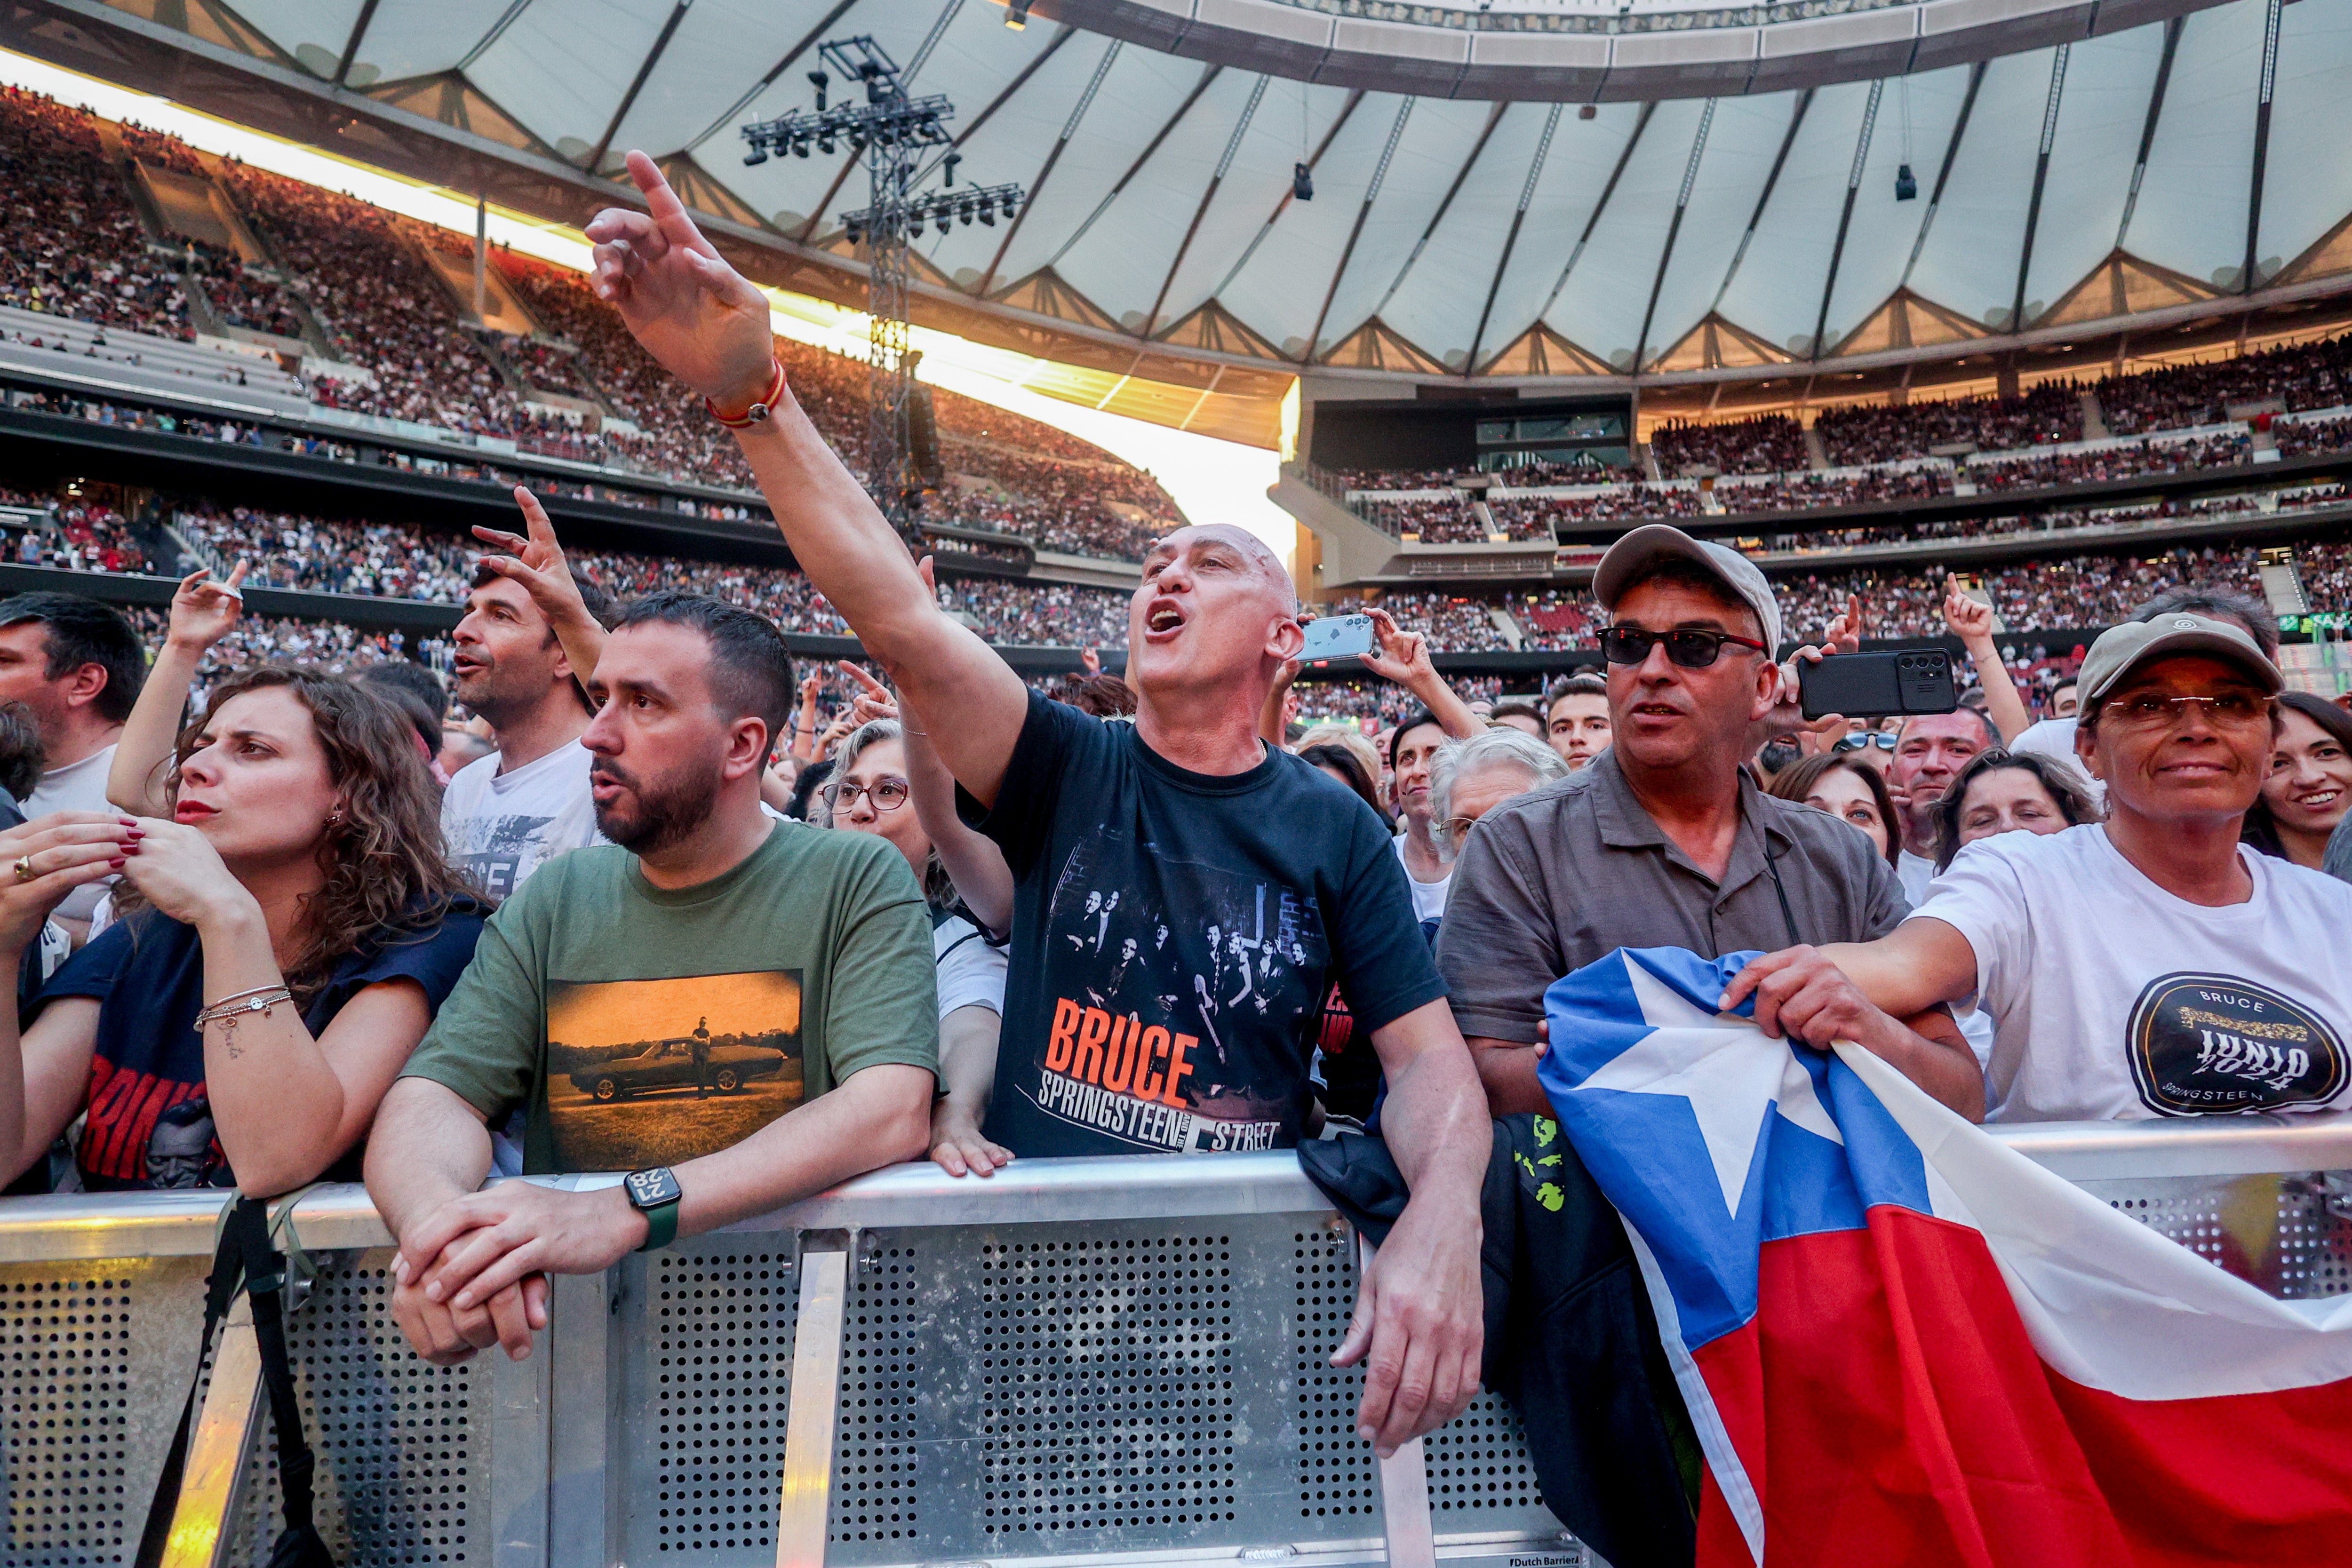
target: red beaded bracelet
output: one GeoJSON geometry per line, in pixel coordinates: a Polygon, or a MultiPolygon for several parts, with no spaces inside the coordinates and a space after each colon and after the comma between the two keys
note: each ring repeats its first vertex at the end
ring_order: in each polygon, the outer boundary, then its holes
{"type": "Polygon", "coordinates": [[[713,401],[705,397],[706,411],[721,425],[732,429],[741,429],[766,421],[775,406],[782,401],[786,390],[786,374],[779,361],[773,363],[773,375],[767,392],[761,399],[752,402],[741,416],[731,417],[722,412],[713,401]]]}

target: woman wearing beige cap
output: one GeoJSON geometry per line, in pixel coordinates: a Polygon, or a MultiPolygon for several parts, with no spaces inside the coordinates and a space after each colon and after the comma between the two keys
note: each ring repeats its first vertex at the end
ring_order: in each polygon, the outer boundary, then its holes
{"type": "Polygon", "coordinates": [[[2095,642],[2080,673],[2079,758],[2107,788],[2108,819],[2045,836],[2009,833],[1968,845],[1904,924],[1876,942],[1783,951],[1759,958],[1733,981],[1727,1006],[1753,992],[1765,1030],[1800,1036],[1843,970],[1877,1007],[1900,1014],[1974,996],[1997,1022],[1987,1081],[1988,1121],[2048,1121],[2328,1108],[2352,1103],[2346,1036],[2352,1024],[2352,955],[2337,938],[2352,923],[2352,886],[2239,845],[2241,825],[2270,768],[2281,675],[2247,633],[2222,622],[2183,612],[2112,628],[2095,642]]]}

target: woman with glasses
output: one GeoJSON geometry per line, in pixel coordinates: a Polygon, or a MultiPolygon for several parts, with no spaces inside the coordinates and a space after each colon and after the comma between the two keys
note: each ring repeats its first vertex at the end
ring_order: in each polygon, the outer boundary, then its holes
{"type": "MultiPolygon", "coordinates": [[[[1013,1158],[1012,1152],[984,1138],[978,1130],[991,1088],[1008,966],[1006,952],[962,898],[933,832],[966,835],[978,845],[950,840],[950,853],[1003,857],[994,845],[939,811],[918,806],[916,797],[925,766],[939,768],[927,752],[910,759],[909,737],[899,717],[873,717],[852,733],[836,752],[835,771],[817,793],[824,810],[814,814],[835,828],[877,834],[900,851],[921,883],[932,916],[940,1023],[942,1095],[934,1109],[931,1156],[950,1174],[987,1176],[1013,1158]]],[[[875,684],[858,706],[867,711],[890,709],[887,693],[875,684]]]]}
{"type": "Polygon", "coordinates": [[[2241,827],[2270,775],[2278,737],[2279,671],[2239,626],[2183,612],[2111,628],[2095,643],[2081,669],[2077,757],[2106,787],[2107,818],[2045,834],[2003,831],[1969,844],[1934,882],[1921,906],[1891,935],[1873,942],[1789,950],[1756,960],[1728,988],[1726,1007],[1754,992],[1762,1027],[1804,1036],[1808,990],[1834,968],[1888,1010],[1976,998],[1996,1026],[1986,1075],[1990,1121],[2091,1120],[2336,1108],[2351,1103],[2352,956],[2341,936],[2352,925],[2352,886],[2240,843],[2241,827]]]}

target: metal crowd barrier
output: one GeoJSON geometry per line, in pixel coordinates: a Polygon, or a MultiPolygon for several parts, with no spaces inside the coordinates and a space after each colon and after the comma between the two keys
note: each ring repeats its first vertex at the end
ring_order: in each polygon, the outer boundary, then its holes
{"type": "MultiPolygon", "coordinates": [[[[1352,1432],[1360,1375],[1328,1366],[1353,1308],[1357,1243],[1287,1154],[1020,1162],[986,1182],[951,1180],[926,1164],[889,1169],[771,1216],[554,1285],[551,1327],[525,1363],[488,1351],[460,1368],[433,1368],[412,1354],[386,1312],[391,1240],[358,1186],[314,1188],[293,1218],[320,1272],[288,1331],[320,1471],[320,1527],[342,1562],[566,1568],[585,1564],[1030,1568],[1225,1562],[1469,1568],[1576,1568],[1596,1562],[1539,1502],[1517,1416],[1494,1396],[1383,1466],[1352,1432]]],[[[5,1365],[3,1564],[28,1568],[129,1562],[188,1375],[220,1195],[161,1193],[0,1202],[0,1365],[5,1365]]],[[[2011,1144],[2149,1225],[2284,1297],[2352,1291],[2352,1115],[2030,1127],[2004,1133],[2011,1144]]],[[[278,1522],[273,1457],[248,1328],[231,1327],[207,1384],[168,1561],[175,1568],[257,1561],[278,1522]]]]}

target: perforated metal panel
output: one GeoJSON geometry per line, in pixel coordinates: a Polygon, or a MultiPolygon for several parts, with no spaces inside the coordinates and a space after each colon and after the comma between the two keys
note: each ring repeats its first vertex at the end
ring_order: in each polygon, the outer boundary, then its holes
{"type": "Polygon", "coordinates": [[[640,1298],[622,1343],[632,1362],[623,1384],[635,1391],[624,1421],[636,1435],[630,1447],[643,1469],[629,1482],[628,1561],[772,1563],[799,1284],[792,1238],[713,1236],[680,1244],[646,1260],[640,1298]]]}
{"type": "MultiPolygon", "coordinates": [[[[305,1301],[286,1321],[287,1344],[309,1440],[316,1456],[316,1516],[321,1537],[345,1563],[488,1564],[491,1554],[488,1493],[489,1415],[488,1352],[457,1367],[436,1367],[416,1355],[390,1315],[392,1249],[313,1255],[320,1270],[305,1301]]],[[[266,1563],[269,1547],[283,1525],[274,1431],[265,1414],[234,1538],[233,1563],[266,1563]]]]}
{"type": "Polygon", "coordinates": [[[2080,1182],[2081,1186],[2114,1207],[2274,1296],[2297,1300],[2352,1292],[2352,1172],[2300,1174],[2080,1182]]]}
{"type": "Polygon", "coordinates": [[[1302,1538],[1371,1534],[1380,1508],[1372,1448],[1354,1434],[1363,1380],[1360,1368],[1335,1369],[1329,1360],[1341,1345],[1353,1312],[1358,1278],[1353,1233],[1342,1226],[1326,1221],[1295,1228],[1290,1271],[1294,1331],[1290,1349],[1293,1420],[1297,1423],[1297,1511],[1302,1538]]]}
{"type": "Polygon", "coordinates": [[[1425,1448],[1430,1501],[1440,1536],[1465,1528],[1464,1521],[1475,1518],[1475,1528],[1495,1529],[1507,1517],[1532,1530],[1558,1530],[1557,1521],[1541,1502],[1521,1420],[1507,1401],[1490,1392],[1480,1394],[1462,1417],[1428,1437],[1425,1448]]]}
{"type": "Polygon", "coordinates": [[[920,1271],[926,1251],[912,1239],[919,1233],[867,1237],[852,1264],[844,1334],[829,1542],[863,1544],[887,1557],[913,1556],[921,1516],[916,1422],[927,1371],[934,1376],[971,1378],[978,1368],[947,1371],[927,1354],[919,1324],[929,1282],[920,1271]]]}
{"type": "Polygon", "coordinates": [[[1008,1555],[1032,1555],[1105,1531],[1159,1531],[1179,1540],[1236,1519],[1233,1344],[1234,1289],[1230,1237],[1205,1227],[1171,1235],[1028,1240],[1003,1238],[982,1248],[984,1317],[992,1322],[991,1353],[976,1369],[985,1454],[981,1531],[1008,1555]]]}
{"type": "Polygon", "coordinates": [[[194,1368],[204,1264],[184,1260],[126,1260],[92,1263],[10,1265],[0,1269],[0,1419],[5,1419],[5,1531],[0,1531],[0,1563],[10,1568],[67,1568],[126,1561],[135,1548],[156,1473],[170,1438],[169,1414],[178,1410],[194,1368]]]}

